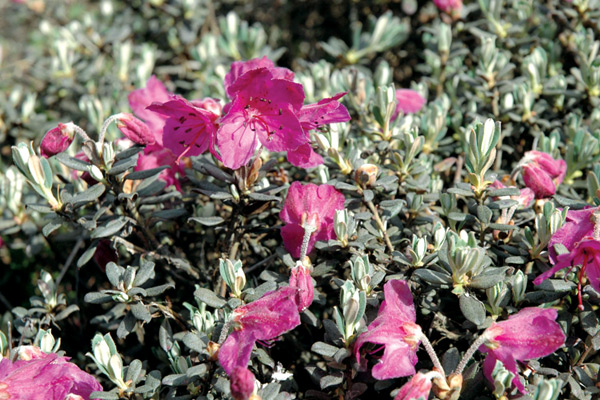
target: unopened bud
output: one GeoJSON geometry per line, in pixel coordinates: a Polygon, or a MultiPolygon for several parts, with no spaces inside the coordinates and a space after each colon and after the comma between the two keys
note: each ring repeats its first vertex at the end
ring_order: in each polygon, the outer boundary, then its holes
{"type": "Polygon", "coordinates": [[[217,342],[209,341],[206,350],[209,356],[209,359],[213,361],[217,361],[218,359],[218,355],[220,346],[217,342]]]}
{"type": "Polygon", "coordinates": [[[40,145],[41,155],[46,158],[48,158],[64,151],[68,148],[73,141],[75,133],[74,125],[71,123],[64,124],[59,122],[58,126],[52,129],[45,134],[40,145]]]}
{"type": "Polygon", "coordinates": [[[379,169],[376,165],[372,164],[364,164],[358,168],[355,173],[354,180],[360,185],[366,187],[372,186],[376,181],[379,169]]]}
{"type": "Polygon", "coordinates": [[[151,145],[155,143],[155,138],[153,134],[146,124],[129,113],[120,113],[118,117],[116,124],[123,134],[125,136],[132,141],[138,144],[145,145],[151,145]]]}

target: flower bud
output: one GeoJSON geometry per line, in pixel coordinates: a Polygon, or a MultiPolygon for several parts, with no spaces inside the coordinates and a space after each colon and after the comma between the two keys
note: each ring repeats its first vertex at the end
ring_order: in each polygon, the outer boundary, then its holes
{"type": "Polygon", "coordinates": [[[254,384],[255,378],[252,372],[245,368],[239,366],[234,368],[230,378],[230,391],[232,396],[234,400],[248,400],[252,394],[254,390],[254,384]]]}
{"type": "Polygon", "coordinates": [[[236,260],[234,264],[230,259],[220,259],[220,266],[219,268],[221,276],[227,285],[230,289],[233,297],[240,297],[243,290],[246,284],[246,279],[245,274],[242,267],[242,263],[240,260],[236,260]]]}
{"type": "Polygon", "coordinates": [[[210,360],[214,361],[218,360],[218,355],[220,346],[217,342],[209,341],[206,350],[209,356],[210,360]]]}
{"type": "Polygon", "coordinates": [[[127,113],[120,113],[118,117],[116,124],[123,134],[125,136],[132,141],[138,144],[145,145],[151,145],[155,143],[155,138],[153,134],[146,124],[131,114],[127,113]]]}
{"type": "Polygon", "coordinates": [[[526,152],[521,162],[523,179],[525,185],[533,191],[537,199],[549,197],[555,194],[557,186],[562,182],[566,174],[567,166],[565,160],[556,160],[547,153],[536,151],[526,152]]]}
{"type": "Polygon", "coordinates": [[[432,383],[430,378],[425,374],[418,372],[404,385],[400,389],[394,398],[394,400],[403,400],[426,399],[428,398],[432,387],[432,383]]]}
{"type": "MultiPolygon", "coordinates": [[[[303,263],[297,260],[296,266],[292,268],[289,284],[289,286],[298,289],[296,296],[296,302],[299,312],[303,311],[311,305],[314,295],[313,282],[310,273],[310,261],[303,263]]],[[[307,256],[304,260],[308,260],[307,256]]]]}
{"type": "Polygon", "coordinates": [[[377,178],[378,172],[379,170],[377,166],[373,164],[364,164],[358,168],[355,173],[354,179],[359,185],[367,187],[372,186],[375,182],[377,178]]]}
{"type": "Polygon", "coordinates": [[[512,289],[513,301],[516,305],[525,299],[525,293],[527,285],[527,276],[520,270],[515,273],[513,278],[511,290],[512,289]]]}
{"type": "Polygon", "coordinates": [[[40,145],[41,155],[46,158],[53,156],[66,150],[74,140],[75,131],[74,126],[72,123],[63,124],[59,122],[58,126],[52,129],[46,133],[40,145]]]}
{"type": "Polygon", "coordinates": [[[435,5],[439,8],[438,9],[446,13],[451,14],[459,13],[462,8],[462,0],[434,0],[435,5]]]}

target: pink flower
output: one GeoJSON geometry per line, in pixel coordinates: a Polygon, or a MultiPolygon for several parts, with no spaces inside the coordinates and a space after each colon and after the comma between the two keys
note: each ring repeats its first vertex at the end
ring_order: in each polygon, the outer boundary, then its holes
{"type": "Polygon", "coordinates": [[[369,326],[367,331],[359,336],[354,345],[354,352],[357,360],[364,365],[361,361],[360,350],[365,343],[374,343],[383,345],[384,349],[383,355],[377,364],[372,368],[372,374],[374,378],[381,380],[413,375],[416,371],[414,367],[418,360],[416,354],[422,334],[421,328],[416,322],[416,314],[411,292],[405,280],[391,280],[384,285],[385,300],[381,304],[377,317],[369,326]]]}
{"type": "Polygon", "coordinates": [[[405,384],[401,387],[399,391],[394,398],[394,400],[427,400],[432,387],[432,383],[430,378],[426,375],[422,373],[418,372],[405,384]]]}
{"type": "Polygon", "coordinates": [[[132,115],[127,113],[121,113],[120,117],[117,121],[117,126],[126,137],[135,143],[144,145],[153,144],[156,142],[154,134],[151,131],[146,124],[132,115]]]}
{"type": "Polygon", "coordinates": [[[280,213],[281,220],[287,224],[281,228],[281,234],[286,248],[293,257],[300,258],[302,243],[307,228],[313,231],[306,252],[310,253],[316,241],[333,239],[335,235],[333,224],[335,211],[344,209],[344,195],[339,192],[331,185],[316,185],[311,183],[304,185],[298,182],[293,182],[289,189],[284,205],[280,213]]]}
{"type": "Polygon", "coordinates": [[[435,5],[442,11],[451,14],[458,12],[462,9],[462,0],[434,0],[435,5]]]}
{"type": "Polygon", "coordinates": [[[40,351],[26,351],[26,359],[13,362],[5,358],[0,361],[0,399],[31,400],[63,400],[70,394],[80,396],[84,399],[89,399],[90,394],[94,391],[103,391],[102,387],[93,376],[79,369],[75,364],[68,362],[69,357],[60,357],[53,353],[45,354],[40,351]]]}
{"type": "Polygon", "coordinates": [[[497,360],[501,361],[505,368],[516,376],[512,381],[521,393],[525,393],[525,388],[519,376],[516,362],[538,358],[551,354],[564,344],[565,336],[559,324],[555,321],[557,317],[557,311],[553,309],[532,308],[523,308],[516,314],[511,316],[506,320],[498,323],[494,323],[484,332],[487,342],[479,348],[481,352],[488,353],[483,366],[484,374],[489,381],[493,383],[492,372],[497,360]]]}
{"type": "MultiPolygon", "coordinates": [[[[310,131],[318,129],[323,126],[328,124],[340,122],[345,122],[351,119],[347,109],[338,100],[348,92],[345,92],[337,94],[330,98],[322,99],[317,103],[303,106],[298,113],[298,117],[303,130],[307,138],[310,142],[310,131]]],[[[322,157],[314,151],[309,143],[305,143],[294,150],[288,151],[287,156],[289,162],[294,165],[303,168],[311,168],[323,163],[322,157]]]]}
{"type": "Polygon", "coordinates": [[[232,88],[232,86],[237,80],[241,76],[250,71],[262,68],[268,69],[271,73],[274,79],[281,79],[291,81],[294,79],[294,73],[288,69],[279,67],[275,67],[274,63],[266,57],[253,59],[246,61],[237,61],[232,63],[229,73],[225,77],[224,83],[226,92],[229,97],[233,99],[236,94],[236,88],[232,88]]]}
{"type": "Polygon", "coordinates": [[[308,142],[301,125],[296,114],[301,109],[304,98],[304,92],[301,85],[285,80],[276,78],[271,70],[264,68],[258,68],[245,73],[234,81],[229,90],[236,95],[235,99],[224,108],[225,115],[220,119],[220,125],[217,135],[217,144],[225,166],[232,169],[236,169],[247,164],[261,146],[271,151],[291,151],[308,142]]]}
{"type": "Polygon", "coordinates": [[[590,284],[595,291],[600,293],[600,237],[596,227],[600,220],[600,207],[592,207],[576,211],[568,210],[565,224],[553,235],[548,244],[549,256],[550,260],[554,265],[551,269],[538,276],[533,282],[538,285],[552,276],[561,269],[581,266],[579,278],[579,305],[582,309],[581,288],[581,282],[585,273],[589,279],[590,284]],[[561,243],[569,251],[558,256],[553,245],[561,243]]]}
{"type": "Polygon", "coordinates": [[[311,305],[314,297],[313,281],[310,272],[310,267],[305,266],[302,262],[298,261],[295,267],[292,268],[289,282],[289,286],[297,289],[295,300],[298,307],[298,312],[302,312],[311,305]]]}
{"type": "Polygon", "coordinates": [[[147,83],[145,88],[134,90],[128,95],[129,104],[136,116],[145,122],[155,137],[155,141],[162,147],[162,140],[163,130],[167,117],[147,109],[152,103],[163,103],[169,101],[173,94],[167,91],[163,83],[154,76],[151,76],[147,83]]]}
{"type": "Polygon", "coordinates": [[[144,150],[143,154],[140,153],[137,164],[134,170],[138,171],[156,168],[167,164],[170,168],[163,170],[160,174],[158,178],[166,182],[167,187],[173,185],[175,186],[177,190],[181,191],[181,186],[177,178],[176,173],[178,172],[182,175],[184,175],[184,170],[174,154],[168,149],[156,144],[151,146],[147,146],[144,150]]]}
{"type": "Polygon", "coordinates": [[[111,241],[107,239],[103,239],[98,242],[96,250],[93,257],[95,261],[102,270],[105,271],[106,265],[110,262],[118,262],[118,254],[116,250],[111,246],[111,241]]]}
{"type": "Polygon", "coordinates": [[[214,148],[215,136],[217,128],[216,121],[219,117],[219,115],[207,110],[192,103],[179,96],[174,96],[169,101],[162,103],[154,103],[146,109],[159,113],[168,117],[164,126],[162,136],[162,142],[164,147],[170,149],[179,159],[183,156],[194,156],[199,155],[208,150],[215,152],[214,148]]]}
{"type": "Polygon", "coordinates": [[[246,368],[238,366],[234,368],[230,378],[230,390],[232,397],[236,400],[248,400],[252,394],[254,389],[254,385],[255,377],[253,373],[246,368]]]}
{"type": "Polygon", "coordinates": [[[47,132],[43,138],[40,145],[41,155],[46,158],[53,156],[66,150],[74,140],[75,131],[71,123],[64,124],[59,122],[58,126],[47,132]]]}
{"type": "Polygon", "coordinates": [[[536,151],[530,151],[525,153],[523,160],[521,162],[523,179],[526,186],[533,190],[537,198],[542,198],[549,197],[555,194],[557,186],[562,182],[566,174],[567,166],[564,160],[555,160],[547,153],[536,151]]]}
{"type": "Polygon", "coordinates": [[[247,367],[255,341],[270,341],[299,325],[300,321],[297,305],[294,301],[297,289],[285,287],[269,293],[255,301],[235,309],[232,315],[233,329],[219,350],[219,362],[227,374],[231,375],[236,367],[247,367]]]}
{"type": "Polygon", "coordinates": [[[396,89],[396,97],[397,105],[395,113],[392,117],[392,121],[396,119],[401,111],[404,114],[411,114],[416,113],[422,109],[426,102],[426,99],[420,95],[417,91],[410,89],[396,89]]]}

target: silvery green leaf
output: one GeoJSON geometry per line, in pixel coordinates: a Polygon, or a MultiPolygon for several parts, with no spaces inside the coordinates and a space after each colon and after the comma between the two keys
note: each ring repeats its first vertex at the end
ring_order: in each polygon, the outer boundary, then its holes
{"type": "Polygon", "coordinates": [[[125,177],[126,180],[141,180],[149,178],[158,175],[164,170],[170,168],[170,166],[160,166],[160,167],[149,169],[139,171],[135,171],[128,174],[125,177]]]}
{"type": "Polygon", "coordinates": [[[69,168],[74,169],[72,170],[82,171],[86,172],[92,164],[88,162],[72,157],[71,157],[66,153],[60,153],[55,156],[58,161],[69,168]]]}
{"type": "Polygon", "coordinates": [[[149,311],[148,310],[147,306],[140,302],[141,303],[137,303],[131,304],[131,311],[135,317],[136,318],[147,323],[151,321],[152,317],[149,311]]]}
{"type": "Polygon", "coordinates": [[[129,364],[125,378],[125,381],[128,381],[137,382],[140,375],[142,371],[142,363],[140,360],[136,359],[129,364]]]}
{"type": "Polygon", "coordinates": [[[433,284],[440,285],[448,285],[452,283],[452,277],[448,274],[444,274],[440,272],[435,271],[424,268],[420,268],[414,271],[414,275],[415,275],[426,282],[433,284]]]}
{"type": "Polygon", "coordinates": [[[135,145],[121,152],[116,154],[114,158],[115,161],[119,161],[125,159],[132,158],[130,157],[136,156],[136,160],[137,158],[138,153],[139,153],[144,150],[144,146],[135,145]]]}
{"type": "Polygon", "coordinates": [[[132,332],[135,327],[136,323],[136,319],[132,312],[128,312],[122,320],[120,324],[118,325],[116,334],[119,339],[122,339],[128,336],[132,332]]]}
{"type": "Polygon", "coordinates": [[[90,399],[112,400],[119,400],[120,398],[119,394],[115,391],[107,392],[99,392],[95,391],[97,392],[92,392],[90,395],[90,399]]]}
{"type": "Polygon", "coordinates": [[[203,302],[210,306],[215,308],[219,308],[223,307],[226,303],[226,301],[219,297],[212,291],[208,289],[202,288],[198,288],[194,293],[194,295],[198,300],[203,302]]]}
{"type": "Polygon", "coordinates": [[[128,223],[128,219],[124,217],[118,217],[113,219],[112,219],[104,224],[105,225],[100,226],[93,231],[90,236],[93,239],[107,237],[112,236],[120,232],[123,227],[128,223]]]}
{"type": "Polygon", "coordinates": [[[329,358],[333,358],[333,357],[339,349],[338,347],[322,342],[315,342],[311,347],[311,351],[318,354],[329,358]]]}
{"type": "Polygon", "coordinates": [[[153,219],[154,218],[167,219],[175,219],[183,216],[188,214],[187,210],[186,210],[182,208],[180,209],[176,209],[164,210],[158,211],[152,214],[153,219]]]}
{"type": "Polygon", "coordinates": [[[484,304],[472,295],[466,293],[459,296],[459,303],[461,311],[466,319],[478,326],[482,324],[485,320],[486,316],[486,312],[484,304]]]}
{"type": "Polygon", "coordinates": [[[146,296],[157,296],[161,294],[165,291],[169,289],[173,288],[176,286],[172,283],[168,283],[166,284],[160,285],[152,287],[145,289],[146,293],[146,296]]]}
{"type": "Polygon", "coordinates": [[[114,163],[111,169],[106,173],[109,175],[118,175],[136,166],[138,159],[138,155],[137,153],[133,156],[128,158],[122,159],[114,163]]]}
{"type": "Polygon", "coordinates": [[[171,349],[174,344],[173,334],[172,329],[166,317],[161,324],[159,330],[159,342],[162,349],[167,353],[169,353],[171,349]]]}
{"type": "Polygon", "coordinates": [[[84,297],[84,301],[88,303],[96,304],[100,304],[113,301],[112,300],[112,296],[110,295],[98,292],[89,292],[91,293],[87,293],[84,297]]]}
{"type": "Polygon", "coordinates": [[[80,206],[90,202],[95,201],[105,192],[106,188],[104,184],[100,183],[94,185],[82,192],[76,194],[68,201],[73,204],[76,208],[80,206]]]}

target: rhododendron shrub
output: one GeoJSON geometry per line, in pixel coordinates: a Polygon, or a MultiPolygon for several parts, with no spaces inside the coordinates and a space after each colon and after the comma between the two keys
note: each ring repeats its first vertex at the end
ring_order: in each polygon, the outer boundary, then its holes
{"type": "Polygon", "coordinates": [[[514,400],[594,399],[598,397],[600,276],[600,90],[597,34],[600,18],[593,1],[391,1],[275,2],[268,7],[254,2],[179,0],[142,2],[26,0],[0,3],[0,278],[0,399],[199,399],[276,400],[281,399],[514,400]]]}

